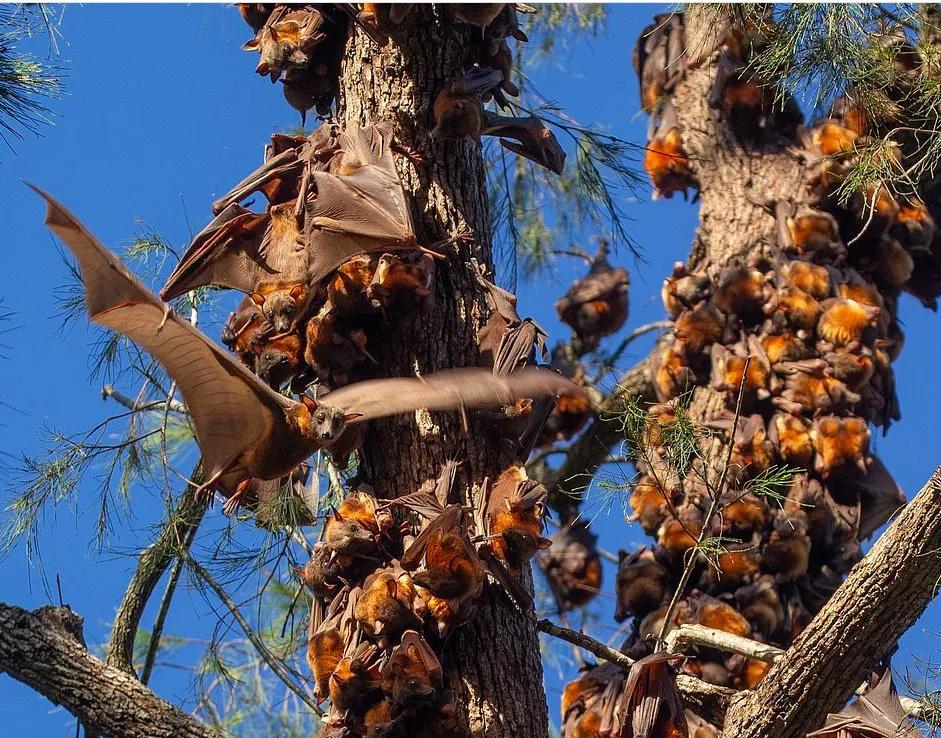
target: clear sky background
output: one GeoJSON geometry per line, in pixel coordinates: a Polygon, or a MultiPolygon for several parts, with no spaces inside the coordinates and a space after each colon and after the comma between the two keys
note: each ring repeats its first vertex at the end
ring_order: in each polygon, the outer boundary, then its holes
{"type": "MultiPolygon", "coordinates": [[[[6,216],[0,230],[7,259],[2,297],[5,307],[15,313],[0,359],[0,451],[11,466],[19,454],[41,452],[43,427],[53,426],[67,433],[88,428],[116,409],[102,402],[100,381],[92,383],[87,356],[95,332],[80,324],[63,336],[55,316],[54,290],[66,281],[66,271],[42,222],[42,204],[20,181],[28,178],[59,197],[108,245],[118,248],[138,232],[141,221],[179,248],[210,218],[209,203],[259,164],[269,134],[298,124],[297,117],[270,83],[252,73],[257,59],[239,49],[251,34],[232,6],[110,6],[67,7],[62,24],[61,55],[68,65],[67,95],[55,103],[55,125],[43,129],[43,138],[15,141],[14,152],[0,146],[0,191],[6,216]]],[[[143,545],[164,511],[154,492],[140,489],[100,551],[91,544],[96,513],[96,480],[91,474],[71,501],[45,514],[43,560],[48,576],[60,578],[64,600],[85,618],[86,640],[93,645],[102,644],[134,563],[133,552],[143,545]]],[[[557,51],[534,75],[537,86],[583,124],[591,124],[642,145],[647,119],[639,113],[637,83],[629,60],[634,39],[661,5],[610,6],[606,34],[557,51]]],[[[941,359],[940,318],[906,297],[900,310],[907,341],[896,367],[903,419],[873,445],[910,497],[941,461],[941,423],[936,378],[941,359]]],[[[647,260],[640,264],[624,252],[616,257],[632,271],[631,314],[624,331],[663,316],[658,287],[676,260],[685,260],[697,220],[696,207],[679,198],[651,203],[648,198],[621,203],[633,220],[629,231],[647,260]]],[[[0,675],[5,736],[74,736],[74,719],[25,687],[0,675]]],[[[565,336],[551,306],[583,265],[563,262],[556,269],[520,285],[521,313],[534,315],[554,337],[565,336]]],[[[19,546],[0,565],[0,601],[32,609],[51,602],[19,546]]],[[[941,659],[941,606],[936,602],[903,640],[894,665],[899,669],[941,659]]],[[[184,590],[174,602],[167,631],[206,639],[215,617],[201,596],[184,590]]],[[[638,526],[628,525],[616,510],[595,519],[594,528],[606,550],[633,549],[649,541],[638,526]]],[[[192,706],[192,679],[188,672],[167,666],[157,668],[152,685],[166,699],[192,706]]],[[[558,655],[545,665],[550,710],[557,725],[561,685],[574,674],[565,649],[553,648],[558,655]]],[[[613,636],[613,599],[607,594],[592,606],[601,620],[594,632],[601,637],[613,636]]],[[[204,316],[203,328],[218,337],[218,322],[237,300],[234,295],[218,315],[204,316]]],[[[645,355],[650,342],[638,341],[624,360],[626,366],[645,355]]],[[[204,537],[223,528],[217,505],[204,537]]],[[[32,46],[42,56],[48,49],[43,38],[32,46]]],[[[608,566],[605,585],[610,591],[614,571],[608,566]]],[[[152,621],[152,606],[143,623],[152,621]]]]}

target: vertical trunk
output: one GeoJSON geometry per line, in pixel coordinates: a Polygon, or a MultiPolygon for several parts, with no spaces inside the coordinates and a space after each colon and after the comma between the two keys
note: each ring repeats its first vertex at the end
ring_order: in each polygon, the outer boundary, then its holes
{"type": "MultiPolygon", "coordinates": [[[[390,324],[374,354],[387,375],[427,374],[440,369],[477,363],[476,332],[486,305],[467,263],[471,259],[492,268],[489,217],[483,160],[479,143],[473,140],[434,140],[429,133],[434,125],[432,107],[436,93],[470,61],[462,58],[461,34],[471,34],[463,28],[449,29],[428,5],[416,6],[389,43],[380,47],[354,27],[343,60],[338,100],[341,121],[394,121],[398,142],[419,152],[424,160],[417,164],[401,159],[400,172],[406,192],[410,194],[418,242],[427,245],[469,227],[474,240],[448,248],[449,258],[437,264],[434,309],[390,324]]],[[[539,738],[547,735],[547,709],[534,619],[517,611],[503,593],[490,586],[473,620],[453,633],[442,659],[450,689],[454,690],[464,735],[539,738]]],[[[466,433],[458,415],[418,413],[416,418],[398,418],[371,425],[361,456],[381,498],[414,491],[424,480],[435,477],[445,459],[462,460],[463,478],[469,483],[461,502],[474,502],[484,478],[500,472],[493,433],[470,416],[466,433]]]]}

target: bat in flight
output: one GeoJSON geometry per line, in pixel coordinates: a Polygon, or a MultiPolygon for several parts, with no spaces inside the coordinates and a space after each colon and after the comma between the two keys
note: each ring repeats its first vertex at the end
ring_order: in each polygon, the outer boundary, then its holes
{"type": "Polygon", "coordinates": [[[484,368],[447,370],[424,378],[394,378],[371,380],[348,385],[317,399],[304,395],[299,402],[273,391],[232,356],[176,314],[131,273],[115,254],[102,245],[76,218],[51,196],[31,185],[47,202],[46,224],[67,245],[79,262],[90,320],[124,334],[155,357],[175,381],[190,412],[207,476],[199,491],[205,494],[217,489],[229,498],[225,510],[232,511],[249,492],[254,479],[269,480],[286,476],[315,450],[332,446],[348,425],[422,409],[434,411],[501,406],[523,397],[582,393],[581,389],[559,375],[542,369],[528,369],[501,377],[484,368]]]}

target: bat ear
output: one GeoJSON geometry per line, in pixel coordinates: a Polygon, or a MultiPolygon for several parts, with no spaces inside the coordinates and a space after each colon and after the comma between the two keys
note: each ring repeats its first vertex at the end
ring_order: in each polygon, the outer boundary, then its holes
{"type": "Polygon", "coordinates": [[[344,422],[350,422],[364,416],[364,413],[355,412],[350,413],[346,413],[344,416],[344,422]]]}
{"type": "Polygon", "coordinates": [[[318,406],[317,401],[307,395],[301,395],[301,401],[310,412],[314,412],[318,406]]]}
{"type": "Polygon", "coordinates": [[[543,550],[547,549],[552,546],[552,541],[547,538],[540,537],[537,542],[538,549],[543,550]]]}
{"type": "Polygon", "coordinates": [[[258,48],[260,43],[258,38],[256,37],[247,42],[242,46],[242,50],[247,51],[254,50],[258,48]]]}
{"type": "Polygon", "coordinates": [[[387,592],[389,597],[395,599],[397,592],[397,583],[393,580],[390,579],[386,585],[387,592]]]}
{"type": "Polygon", "coordinates": [[[265,300],[265,296],[257,292],[250,293],[250,298],[256,305],[260,307],[264,304],[265,300]]]}
{"type": "Polygon", "coordinates": [[[306,290],[306,287],[302,284],[296,284],[291,288],[290,293],[290,297],[296,301],[299,300],[306,290]]]}

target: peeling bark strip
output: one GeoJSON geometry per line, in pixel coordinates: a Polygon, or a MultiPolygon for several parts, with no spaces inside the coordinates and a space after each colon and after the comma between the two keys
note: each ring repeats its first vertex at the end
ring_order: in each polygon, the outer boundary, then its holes
{"type": "MultiPolygon", "coordinates": [[[[474,242],[448,247],[449,258],[437,270],[433,311],[389,324],[381,344],[370,349],[385,375],[404,376],[478,363],[476,333],[488,309],[478,281],[465,263],[472,258],[492,270],[491,239],[483,161],[479,142],[472,139],[433,139],[433,107],[436,93],[474,63],[468,55],[471,27],[448,25],[431,5],[415,5],[401,29],[391,31],[391,40],[381,48],[355,25],[342,60],[338,97],[338,117],[343,123],[393,121],[398,142],[419,152],[423,162],[396,161],[405,191],[409,197],[418,242],[425,245],[450,236],[467,227],[473,231],[474,242]]],[[[535,620],[524,616],[493,586],[483,596],[471,621],[454,632],[441,659],[447,687],[454,691],[462,735],[492,738],[545,738],[548,733],[548,716],[535,620]]],[[[475,502],[485,476],[495,480],[501,470],[492,428],[470,416],[467,431],[458,415],[419,413],[417,419],[401,418],[371,424],[362,451],[362,462],[379,497],[393,497],[414,491],[426,480],[436,478],[444,460],[461,460],[461,478],[472,486],[462,493],[464,503],[475,502]]]]}
{"type": "Polygon", "coordinates": [[[106,665],[89,654],[84,645],[82,631],[83,619],[66,607],[44,607],[32,612],[0,603],[0,671],[25,684],[77,716],[88,731],[118,738],[218,738],[218,734],[161,699],[123,670],[106,665]]]}
{"type": "Polygon", "coordinates": [[[876,663],[891,653],[900,637],[911,627],[937,593],[941,575],[941,471],[940,467],[864,558],[758,686],[729,710],[724,735],[730,738],[798,738],[822,724],[828,712],[838,712],[876,663]]]}

